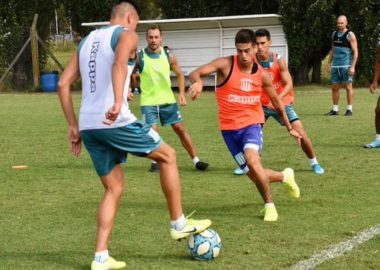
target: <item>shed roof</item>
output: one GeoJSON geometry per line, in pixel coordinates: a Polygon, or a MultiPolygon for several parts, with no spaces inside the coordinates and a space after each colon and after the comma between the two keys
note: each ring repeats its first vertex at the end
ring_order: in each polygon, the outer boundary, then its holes
{"type": "MultiPolygon", "coordinates": [[[[277,25],[281,24],[280,20],[281,16],[277,14],[258,14],[254,15],[245,15],[231,16],[213,17],[191,18],[172,19],[154,20],[141,20],[137,28],[137,31],[145,31],[152,24],[159,24],[163,30],[175,30],[198,29],[223,28],[232,28],[245,27],[250,24],[254,21],[256,26],[264,26],[277,25]]],[[[98,26],[109,25],[109,20],[104,22],[82,23],[83,26],[98,26]]]]}

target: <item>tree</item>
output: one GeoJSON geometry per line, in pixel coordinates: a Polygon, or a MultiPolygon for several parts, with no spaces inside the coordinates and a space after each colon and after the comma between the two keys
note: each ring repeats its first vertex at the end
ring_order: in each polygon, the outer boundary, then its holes
{"type": "Polygon", "coordinates": [[[323,0],[318,1],[308,0],[304,1],[298,0],[281,0],[280,11],[282,17],[282,22],[287,39],[289,51],[289,68],[294,78],[295,84],[319,83],[321,74],[321,61],[326,57],[332,46],[332,33],[335,29],[336,21],[337,16],[343,14],[347,16],[350,23],[350,28],[355,34],[358,40],[359,56],[359,60],[357,68],[357,78],[359,83],[366,83],[371,76],[374,60],[374,50],[379,36],[379,15],[380,3],[376,0],[353,0],[349,1],[323,0]],[[308,75],[312,71],[311,80],[308,75]]]}
{"type": "MultiPolygon", "coordinates": [[[[39,35],[43,40],[48,41],[50,36],[50,23],[54,17],[55,2],[45,1],[10,0],[2,1],[0,8],[0,71],[4,71],[10,64],[30,35],[30,28],[35,13],[39,14],[39,18],[37,27],[39,35]]],[[[32,77],[30,45],[16,64],[12,73],[12,78],[13,86],[17,89],[24,89],[28,82],[32,77]]],[[[41,69],[43,67],[45,56],[45,52],[40,49],[39,54],[41,57],[41,69]]]]}
{"type": "MultiPolygon", "coordinates": [[[[92,22],[109,21],[110,17],[111,8],[115,2],[114,0],[65,0],[61,2],[65,8],[67,13],[67,16],[71,19],[73,30],[77,32],[80,36],[84,36],[89,33],[92,29],[88,27],[82,27],[82,22],[92,22]]],[[[153,19],[160,18],[161,15],[161,11],[157,4],[155,0],[141,0],[137,2],[141,5],[142,10],[142,14],[141,19],[153,19]]]]}
{"type": "Polygon", "coordinates": [[[201,17],[221,16],[253,14],[274,13],[278,13],[279,3],[280,0],[265,1],[267,0],[236,0],[232,2],[226,1],[213,1],[195,0],[191,1],[185,0],[157,0],[157,4],[162,8],[163,12],[167,18],[178,18],[201,17]]]}
{"type": "Polygon", "coordinates": [[[283,18],[281,19],[287,39],[289,52],[289,69],[293,75],[295,84],[304,84],[309,83],[308,73],[312,69],[312,82],[320,83],[321,62],[326,56],[331,48],[331,29],[334,24],[335,16],[332,12],[334,7],[334,1],[294,0],[281,0],[280,12],[283,18]]]}
{"type": "Polygon", "coordinates": [[[344,14],[348,17],[349,25],[349,29],[354,32],[358,41],[359,55],[356,78],[359,84],[368,83],[373,77],[376,45],[380,42],[380,1],[376,0],[358,0],[352,1],[344,0],[337,7],[336,15],[344,14]]]}

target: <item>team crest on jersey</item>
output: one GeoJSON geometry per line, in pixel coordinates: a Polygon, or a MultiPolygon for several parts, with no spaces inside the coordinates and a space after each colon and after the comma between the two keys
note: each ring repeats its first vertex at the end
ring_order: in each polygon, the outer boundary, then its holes
{"type": "Polygon", "coordinates": [[[242,78],[240,82],[241,84],[240,88],[242,91],[249,92],[253,90],[253,81],[252,79],[242,78]]]}
{"type": "Polygon", "coordinates": [[[273,72],[271,72],[267,71],[267,73],[272,81],[273,81],[275,76],[273,72]]]}
{"type": "Polygon", "coordinates": [[[162,68],[160,63],[158,62],[156,62],[152,64],[153,70],[157,72],[161,71],[162,68]]]}

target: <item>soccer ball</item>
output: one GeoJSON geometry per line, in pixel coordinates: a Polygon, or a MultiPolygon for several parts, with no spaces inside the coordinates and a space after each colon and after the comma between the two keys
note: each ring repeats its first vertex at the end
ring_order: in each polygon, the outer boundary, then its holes
{"type": "Polygon", "coordinates": [[[209,260],[216,258],[219,254],[222,248],[221,239],[215,230],[211,229],[208,229],[198,234],[190,235],[188,242],[188,246],[191,256],[195,259],[204,261],[209,260]]]}

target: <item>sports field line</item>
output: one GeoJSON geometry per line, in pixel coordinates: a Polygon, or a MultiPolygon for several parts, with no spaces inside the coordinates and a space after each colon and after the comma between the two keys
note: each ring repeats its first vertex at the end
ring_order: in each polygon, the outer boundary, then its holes
{"type": "Polygon", "coordinates": [[[306,260],[303,260],[294,265],[290,267],[290,270],[307,270],[312,269],[322,263],[335,258],[342,255],[347,252],[351,251],[355,247],[362,244],[376,236],[380,234],[380,223],[370,228],[357,234],[357,235],[346,241],[344,241],[332,246],[327,249],[320,252],[314,255],[310,258],[306,260]]]}

